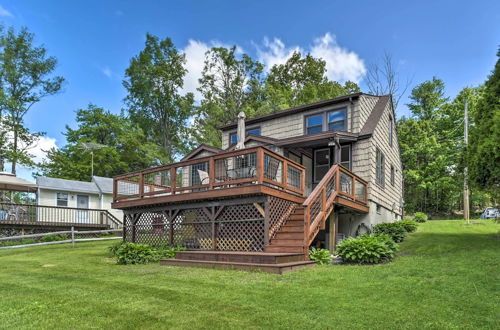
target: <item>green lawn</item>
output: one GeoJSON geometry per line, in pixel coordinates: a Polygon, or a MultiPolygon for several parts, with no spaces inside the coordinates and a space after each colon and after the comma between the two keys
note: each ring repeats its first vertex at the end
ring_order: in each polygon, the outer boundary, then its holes
{"type": "Polygon", "coordinates": [[[225,328],[292,328],[317,329],[334,328],[434,328],[470,328],[492,329],[500,327],[499,286],[500,238],[499,231],[500,225],[484,221],[474,225],[464,225],[463,221],[436,221],[425,223],[401,245],[401,251],[394,263],[374,266],[317,266],[311,269],[280,275],[206,269],[166,267],[154,264],[141,266],[118,266],[107,256],[107,246],[112,243],[80,243],[73,249],[67,245],[40,247],[0,251],[0,328],[10,329],[31,328],[225,328]]]}

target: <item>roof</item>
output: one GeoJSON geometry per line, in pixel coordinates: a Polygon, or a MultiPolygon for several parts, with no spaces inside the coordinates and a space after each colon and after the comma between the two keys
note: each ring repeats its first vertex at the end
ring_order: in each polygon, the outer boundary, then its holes
{"type": "Polygon", "coordinates": [[[207,151],[216,154],[222,151],[222,149],[204,144],[201,144],[200,146],[191,152],[184,156],[181,160],[182,161],[188,160],[193,158],[198,154],[203,151],[207,151]]]}
{"type": "MultiPolygon", "coordinates": [[[[317,108],[344,102],[353,99],[358,98],[362,95],[376,96],[360,92],[359,92],[334,98],[300,106],[287,109],[279,111],[266,115],[259,116],[252,118],[246,120],[244,124],[249,125],[276,118],[317,108]]],[[[217,127],[224,131],[226,130],[235,129],[238,123],[234,122],[230,124],[217,127]]]]}
{"type": "Polygon", "coordinates": [[[360,136],[364,135],[368,135],[372,134],[381,118],[385,109],[387,105],[391,100],[391,95],[383,95],[385,96],[380,96],[377,102],[373,108],[369,116],[359,134],[360,136]]]}
{"type": "Polygon", "coordinates": [[[109,178],[93,176],[92,182],[86,182],[80,181],[46,177],[37,177],[37,183],[39,188],[42,189],[55,190],[81,193],[98,194],[104,193],[109,194],[113,192],[113,180],[109,178]]]}
{"type": "Polygon", "coordinates": [[[34,192],[37,188],[36,184],[23,179],[17,177],[13,174],[4,172],[0,172],[0,190],[15,191],[20,191],[27,192],[31,191],[34,192]]]}
{"type": "Polygon", "coordinates": [[[98,188],[102,193],[106,193],[111,194],[113,193],[113,180],[112,178],[96,176],[93,176],[93,177],[92,181],[96,184],[98,188]]]}
{"type": "MultiPolygon", "coordinates": [[[[245,143],[245,144],[250,141],[256,141],[273,145],[275,145],[281,140],[279,139],[274,138],[258,135],[250,134],[246,136],[245,143]]],[[[236,144],[232,144],[227,150],[233,150],[236,146],[236,144]]]]}

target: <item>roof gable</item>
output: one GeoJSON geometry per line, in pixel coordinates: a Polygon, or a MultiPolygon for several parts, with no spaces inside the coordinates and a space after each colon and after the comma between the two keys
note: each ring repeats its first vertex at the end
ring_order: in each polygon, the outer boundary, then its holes
{"type": "Polygon", "coordinates": [[[182,161],[193,159],[195,156],[204,151],[205,151],[216,154],[221,152],[223,150],[222,149],[215,147],[203,144],[200,145],[200,146],[191,152],[184,156],[181,160],[182,161]]]}

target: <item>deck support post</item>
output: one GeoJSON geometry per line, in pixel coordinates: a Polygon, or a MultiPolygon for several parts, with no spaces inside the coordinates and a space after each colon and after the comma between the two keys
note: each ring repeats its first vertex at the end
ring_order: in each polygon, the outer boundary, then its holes
{"type": "Polygon", "coordinates": [[[265,199],[264,206],[265,215],[264,220],[264,247],[268,246],[269,244],[269,229],[270,219],[269,215],[270,211],[269,201],[269,197],[268,197],[265,199]]]}

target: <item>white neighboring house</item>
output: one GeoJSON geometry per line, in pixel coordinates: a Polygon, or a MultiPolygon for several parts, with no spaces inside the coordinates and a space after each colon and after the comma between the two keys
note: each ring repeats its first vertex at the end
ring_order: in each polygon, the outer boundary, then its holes
{"type": "Polygon", "coordinates": [[[123,217],[123,211],[111,208],[111,204],[113,199],[113,179],[105,177],[93,176],[91,182],[86,182],[80,181],[46,177],[37,177],[36,182],[38,186],[38,205],[67,207],[89,209],[100,209],[109,211],[113,215],[121,221],[123,217]]]}

